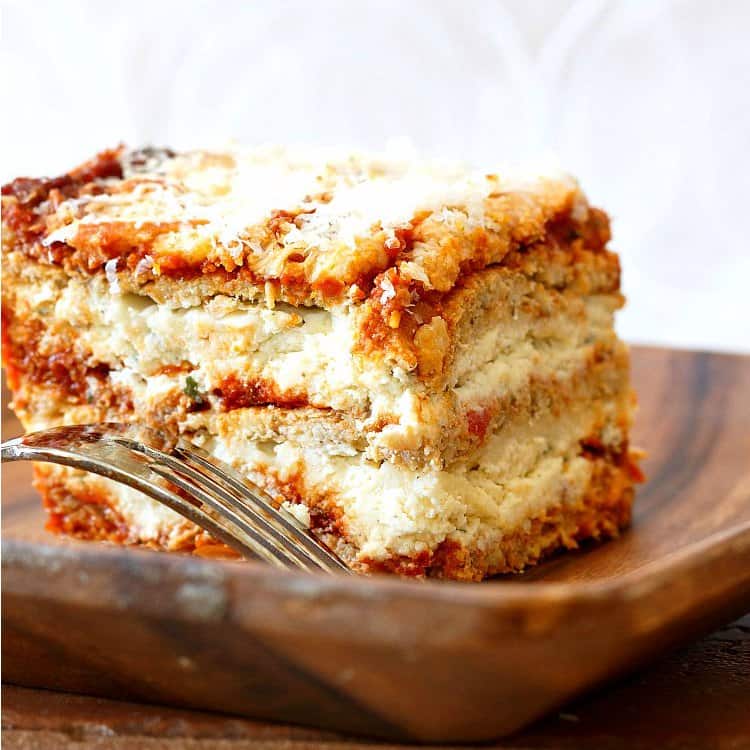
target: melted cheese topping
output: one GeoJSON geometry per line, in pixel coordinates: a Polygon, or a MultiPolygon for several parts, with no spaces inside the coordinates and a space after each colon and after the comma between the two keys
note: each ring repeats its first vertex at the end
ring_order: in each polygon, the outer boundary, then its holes
{"type": "MultiPolygon", "coordinates": [[[[191,264],[211,263],[231,270],[244,265],[265,278],[280,278],[288,269],[289,260],[301,266],[304,280],[313,284],[320,279],[339,279],[345,284],[355,283],[358,274],[386,266],[388,250],[399,247],[398,228],[409,227],[416,216],[430,214],[447,235],[470,235],[477,227],[522,239],[538,235],[546,220],[573,204],[586,206],[573,179],[563,174],[526,175],[510,169],[498,176],[472,171],[457,165],[397,161],[372,156],[335,154],[329,151],[305,152],[274,148],[212,153],[201,151],[136,160],[127,152],[122,157],[125,177],[101,179],[98,193],[64,201],[48,220],[49,231],[42,244],[63,242],[77,249],[104,245],[144,243],[147,236],[149,259],[147,270],[158,277],[165,262],[176,256],[191,264]]],[[[430,243],[402,263],[406,275],[429,285],[430,243]]],[[[440,253],[450,253],[450,247],[440,247],[440,253]]]]}

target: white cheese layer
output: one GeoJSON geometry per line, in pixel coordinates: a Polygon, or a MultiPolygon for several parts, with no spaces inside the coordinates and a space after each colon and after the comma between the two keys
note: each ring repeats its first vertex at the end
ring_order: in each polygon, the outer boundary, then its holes
{"type": "Polygon", "coordinates": [[[577,316],[559,316],[548,324],[523,315],[512,315],[480,332],[473,341],[459,341],[450,390],[429,396],[416,375],[356,353],[357,332],[355,314],[345,306],[328,311],[279,305],[273,309],[219,295],[202,306],[174,309],[140,296],[112,292],[100,278],[84,283],[73,279],[60,291],[54,307],[55,318],[67,321],[76,331],[76,345],[96,361],[111,365],[110,381],[131,391],[136,408],[153,409],[171,393],[183,393],[188,373],[197,391],[209,395],[231,376],[240,382],[265,384],[282,398],[299,396],[313,406],[348,414],[367,436],[372,458],[382,451],[417,450],[440,441],[440,429],[467,409],[507,395],[527,386],[530,377],[567,379],[585,367],[596,341],[614,339],[611,327],[616,300],[609,296],[593,296],[582,301],[577,316]]]}
{"type": "Polygon", "coordinates": [[[312,405],[365,415],[373,421],[409,406],[403,398],[406,385],[411,379],[407,373],[364,361],[354,354],[356,334],[354,317],[344,307],[334,311],[278,305],[273,309],[220,296],[199,307],[172,309],[136,295],[111,293],[96,279],[85,285],[71,280],[57,301],[54,314],[76,328],[79,346],[97,361],[109,363],[117,374],[148,392],[160,392],[167,382],[183,390],[186,372],[163,377],[165,368],[191,364],[190,376],[200,391],[209,393],[231,374],[244,380],[267,383],[282,394],[303,394],[312,405]]]}
{"type": "MultiPolygon", "coordinates": [[[[359,557],[380,560],[399,555],[410,556],[433,550],[446,539],[480,550],[501,535],[525,531],[530,520],[562,502],[574,504],[580,500],[591,477],[592,462],[579,456],[579,441],[593,429],[597,419],[615,417],[606,410],[580,408],[559,419],[552,418],[494,436],[473,462],[442,471],[414,471],[386,463],[375,465],[359,456],[336,456],[290,443],[278,444],[246,442],[238,435],[233,438],[212,438],[203,446],[259,484],[292,481],[307,492],[313,504],[322,497],[340,510],[349,540],[359,551],[359,557]]],[[[132,491],[113,487],[118,509],[130,526],[133,534],[143,541],[167,538],[183,526],[181,517],[132,491]]],[[[300,515],[309,521],[309,516],[303,511],[300,515]]]]}

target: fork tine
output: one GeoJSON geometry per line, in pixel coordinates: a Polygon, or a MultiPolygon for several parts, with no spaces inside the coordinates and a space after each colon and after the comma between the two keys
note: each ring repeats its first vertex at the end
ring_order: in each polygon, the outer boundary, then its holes
{"type": "Polygon", "coordinates": [[[164,494],[170,494],[169,502],[165,501],[173,510],[187,517],[220,540],[246,557],[250,554],[283,568],[290,568],[290,561],[287,555],[282,553],[278,548],[254,528],[246,524],[241,524],[221,513],[211,513],[205,506],[212,508],[212,504],[206,502],[206,497],[200,490],[190,483],[186,482],[172,472],[166,473],[158,470],[158,465],[151,465],[149,469],[170,483],[178,487],[196,501],[197,505],[192,504],[187,500],[174,493],[168,491],[164,494]],[[199,520],[192,518],[193,513],[199,520]],[[185,509],[190,509],[188,514],[185,509]]]}
{"type": "MultiPolygon", "coordinates": [[[[204,517],[212,519],[215,524],[230,525],[230,532],[244,538],[254,553],[267,561],[271,560],[287,568],[294,566],[309,570],[309,560],[302,556],[295,557],[276,539],[268,538],[266,525],[249,523],[227,509],[199,484],[203,477],[197,476],[170,455],[138,441],[119,435],[112,435],[106,439],[106,447],[116,447],[131,453],[151,471],[189,495],[198,505],[198,509],[204,517]],[[188,477],[181,476],[177,472],[189,473],[188,477]]],[[[103,448],[105,442],[98,445],[103,448]]]]}
{"type": "MultiPolygon", "coordinates": [[[[231,515],[234,521],[258,527],[273,538],[284,555],[291,558],[293,563],[309,570],[310,563],[328,572],[340,570],[350,572],[349,568],[326,546],[311,535],[284,508],[277,508],[264,497],[265,493],[260,487],[255,495],[229,466],[215,464],[195,451],[176,446],[168,453],[125,437],[114,437],[115,441],[141,453],[163,464],[198,485],[203,492],[202,500],[213,507],[231,515]]],[[[172,477],[165,477],[173,482],[172,477]]]]}
{"type": "Polygon", "coordinates": [[[251,490],[250,483],[236,475],[231,467],[217,466],[213,461],[190,449],[179,447],[174,451],[190,465],[196,464],[206,472],[210,472],[216,481],[212,486],[224,487],[232,493],[230,502],[238,509],[246,509],[249,502],[266,514],[281,527],[280,533],[287,540],[291,535],[321,567],[327,570],[341,570],[351,572],[349,567],[324,543],[310,531],[292,514],[281,505],[277,507],[267,498],[267,493],[255,484],[251,490]]]}
{"type": "Polygon", "coordinates": [[[156,461],[150,465],[150,469],[190,494],[215,511],[229,517],[233,523],[241,527],[247,533],[253,535],[257,534],[280,556],[292,564],[307,570],[314,569],[309,558],[297,550],[272,527],[265,518],[259,515],[254,516],[247,514],[236,513],[226,501],[225,492],[218,485],[211,487],[204,477],[190,467],[176,466],[169,462],[156,461]]]}

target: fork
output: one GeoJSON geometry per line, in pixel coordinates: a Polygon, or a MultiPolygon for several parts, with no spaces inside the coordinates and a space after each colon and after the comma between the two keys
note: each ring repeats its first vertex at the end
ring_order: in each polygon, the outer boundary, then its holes
{"type": "Polygon", "coordinates": [[[55,463],[94,473],[136,489],[186,518],[245,557],[259,557],[269,563],[284,568],[301,568],[308,571],[350,572],[347,565],[292,514],[278,504],[261,488],[245,479],[232,468],[201,449],[142,425],[113,423],[55,427],[4,442],[0,447],[2,462],[24,460],[55,463]]]}

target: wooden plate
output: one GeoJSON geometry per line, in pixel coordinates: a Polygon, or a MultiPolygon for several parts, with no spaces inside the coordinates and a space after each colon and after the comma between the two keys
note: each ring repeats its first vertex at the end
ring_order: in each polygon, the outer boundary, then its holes
{"type": "Polygon", "coordinates": [[[639,491],[633,528],[617,541],[560,556],[523,575],[480,584],[420,583],[381,578],[322,577],[278,572],[259,564],[221,562],[55,539],[42,531],[43,517],[25,465],[7,465],[3,478],[3,679],[17,684],[206,709],[390,738],[429,741],[481,741],[513,731],[578,694],[750,609],[750,357],[636,348],[633,375],[642,402],[634,441],[650,453],[644,467],[650,480],[639,491]]]}

